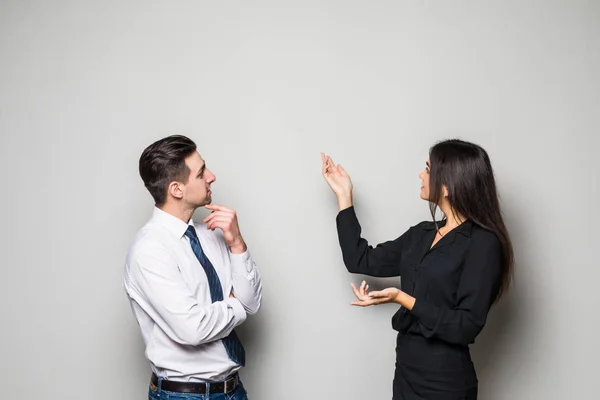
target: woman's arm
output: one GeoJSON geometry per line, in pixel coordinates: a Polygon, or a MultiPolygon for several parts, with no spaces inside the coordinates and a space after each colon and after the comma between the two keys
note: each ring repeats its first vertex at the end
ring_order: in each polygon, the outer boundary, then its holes
{"type": "Polygon", "coordinates": [[[387,277],[400,276],[401,272],[400,265],[403,247],[407,241],[409,230],[395,240],[385,242],[374,247],[368,244],[367,240],[361,237],[361,228],[355,213],[354,206],[341,210],[336,218],[338,237],[344,262],[349,272],[378,277],[387,277]]]}
{"type": "Polygon", "coordinates": [[[322,173],[327,183],[335,194],[338,202],[339,213],[336,220],[339,241],[344,261],[349,272],[381,277],[400,276],[400,270],[401,250],[406,241],[407,233],[394,240],[383,243],[374,248],[361,236],[361,228],[355,213],[352,200],[353,185],[350,177],[340,165],[336,165],[330,157],[322,154],[322,173]]]}

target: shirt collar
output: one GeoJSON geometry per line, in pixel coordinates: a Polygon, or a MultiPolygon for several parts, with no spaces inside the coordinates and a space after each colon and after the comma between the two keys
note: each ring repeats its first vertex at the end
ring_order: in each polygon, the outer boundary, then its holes
{"type": "MultiPolygon", "coordinates": [[[[467,237],[471,236],[472,227],[473,223],[469,220],[467,220],[461,224],[454,229],[453,232],[457,232],[462,234],[467,237]]],[[[430,231],[430,230],[434,230],[436,228],[435,223],[432,222],[425,225],[423,229],[430,231]]],[[[442,228],[441,227],[445,226],[447,220],[437,221],[439,227],[442,228]]]]}
{"type": "Polygon", "coordinates": [[[152,219],[160,225],[165,228],[175,236],[180,239],[182,238],[190,225],[194,227],[194,223],[191,217],[189,223],[186,223],[180,219],[164,211],[157,207],[154,207],[152,219]]]}

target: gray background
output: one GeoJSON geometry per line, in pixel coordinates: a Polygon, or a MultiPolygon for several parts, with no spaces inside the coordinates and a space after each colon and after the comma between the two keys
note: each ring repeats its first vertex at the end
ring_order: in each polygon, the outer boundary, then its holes
{"type": "MultiPolygon", "coordinates": [[[[134,234],[150,215],[153,205],[137,174],[137,160],[144,147],[158,138],[179,132],[193,138],[218,180],[213,186],[215,202],[238,209],[242,231],[262,271],[264,287],[263,309],[243,325],[240,333],[249,352],[249,364],[242,376],[253,400],[346,399],[390,399],[394,362],[395,333],[389,324],[396,307],[352,308],[349,282],[362,279],[347,273],[342,263],[335,230],[336,201],[320,175],[320,151],[329,152],[354,179],[358,214],[366,236],[373,244],[396,237],[411,225],[429,217],[426,203],[419,199],[419,178],[429,147],[441,138],[458,137],[484,145],[492,158],[517,259],[515,288],[491,313],[489,323],[473,348],[482,399],[595,399],[600,386],[597,374],[599,311],[597,248],[598,244],[598,131],[600,127],[600,3],[592,1],[145,1],[137,3],[117,1],[0,1],[0,177],[2,182],[0,380],[3,399],[144,399],[149,375],[138,330],[121,287],[124,256],[134,234]]],[[[371,281],[372,286],[398,285],[397,280],[371,281]]]]}

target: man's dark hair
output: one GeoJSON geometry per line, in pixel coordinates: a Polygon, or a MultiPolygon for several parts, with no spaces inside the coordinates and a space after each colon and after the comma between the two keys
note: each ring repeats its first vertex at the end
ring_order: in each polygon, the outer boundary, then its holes
{"type": "Polygon", "coordinates": [[[185,159],[195,152],[197,148],[195,143],[190,139],[184,136],[178,135],[173,135],[157,141],[147,147],[143,152],[139,161],[139,172],[144,184],[154,199],[156,206],[160,207],[166,203],[168,187],[171,182],[176,181],[186,184],[189,177],[190,171],[185,162],[185,159]]]}

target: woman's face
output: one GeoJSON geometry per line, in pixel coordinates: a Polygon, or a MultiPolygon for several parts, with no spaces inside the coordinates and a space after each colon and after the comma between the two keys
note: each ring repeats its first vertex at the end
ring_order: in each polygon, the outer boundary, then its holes
{"type": "Polygon", "coordinates": [[[430,167],[430,162],[429,157],[426,163],[426,167],[419,175],[419,177],[422,181],[420,196],[423,200],[429,200],[430,188],[429,189],[430,167]]]}

